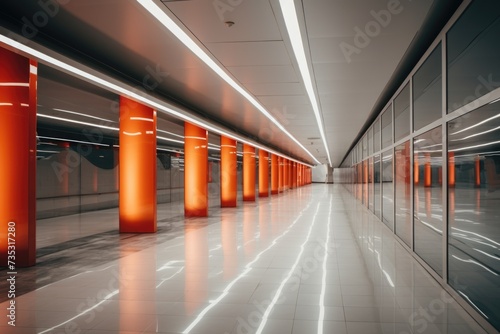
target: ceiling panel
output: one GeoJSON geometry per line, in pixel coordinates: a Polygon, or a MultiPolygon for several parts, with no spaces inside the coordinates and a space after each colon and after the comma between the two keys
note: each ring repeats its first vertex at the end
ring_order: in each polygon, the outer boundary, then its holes
{"type": "Polygon", "coordinates": [[[231,67],[238,66],[258,66],[281,65],[290,65],[291,63],[286,47],[282,41],[256,41],[254,42],[243,42],[221,43],[209,43],[207,46],[214,56],[225,66],[231,67]]]}
{"type": "Polygon", "coordinates": [[[279,82],[300,82],[294,68],[290,65],[283,66],[278,65],[276,66],[242,66],[234,67],[230,66],[226,67],[235,77],[239,82],[244,84],[251,83],[265,83],[270,82],[274,83],[279,82]]]}

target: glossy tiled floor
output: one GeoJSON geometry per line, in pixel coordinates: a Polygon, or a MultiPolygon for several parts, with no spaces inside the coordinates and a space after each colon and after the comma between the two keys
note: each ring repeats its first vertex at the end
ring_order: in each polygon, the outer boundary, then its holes
{"type": "MultiPolygon", "coordinates": [[[[239,208],[211,209],[209,218],[183,219],[178,208],[159,207],[159,233],[150,235],[118,235],[116,231],[106,232],[99,220],[113,221],[112,210],[92,215],[97,235],[86,232],[70,244],[71,248],[65,250],[47,240],[36,267],[19,271],[19,282],[29,286],[26,293],[16,299],[16,328],[8,327],[6,320],[7,301],[0,304],[0,333],[201,333],[205,334],[290,333],[371,333],[484,333],[470,317],[430,276],[394,238],[387,228],[362,206],[340,185],[316,184],[251,203],[240,203],[239,208]]],[[[44,241],[49,239],[51,222],[46,220],[39,235],[44,241]]],[[[68,226],[80,218],[67,217],[68,226]]],[[[54,236],[53,240],[64,241],[62,236],[54,236]]]]}

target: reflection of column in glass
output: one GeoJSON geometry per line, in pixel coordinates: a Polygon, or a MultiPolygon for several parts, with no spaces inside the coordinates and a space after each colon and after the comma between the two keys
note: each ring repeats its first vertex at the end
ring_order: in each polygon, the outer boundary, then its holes
{"type": "Polygon", "coordinates": [[[480,158],[478,155],[475,159],[475,187],[480,187],[481,183],[481,175],[480,162],[480,158]]]}
{"type": "Polygon", "coordinates": [[[424,186],[427,187],[431,187],[432,185],[432,177],[431,160],[430,153],[425,153],[425,157],[424,174],[424,186]]]}
{"type": "Polygon", "coordinates": [[[205,301],[207,292],[208,269],[208,245],[206,225],[198,223],[194,224],[186,223],[185,226],[185,289],[184,293],[185,297],[185,309],[188,315],[194,313],[201,304],[205,301]]]}
{"type": "Polygon", "coordinates": [[[449,220],[450,224],[454,223],[455,217],[455,189],[451,188],[449,190],[449,220]]]}
{"type": "Polygon", "coordinates": [[[92,181],[93,188],[93,192],[96,193],[98,192],[98,167],[94,165],[92,165],[93,178],[92,181]]]}
{"type": "Polygon", "coordinates": [[[430,188],[426,188],[425,191],[425,200],[426,214],[427,218],[431,219],[429,218],[431,218],[432,211],[431,213],[432,205],[432,189],[430,188]]]}
{"type": "Polygon", "coordinates": [[[475,192],[476,208],[477,213],[479,214],[481,209],[481,191],[480,189],[476,189],[475,192]]]}
{"type": "Polygon", "coordinates": [[[414,156],[414,184],[417,185],[418,185],[420,180],[419,179],[419,167],[418,156],[416,153],[414,156]]]}
{"type": "Polygon", "coordinates": [[[237,271],[237,261],[238,257],[237,250],[236,227],[234,220],[229,218],[235,218],[233,217],[228,217],[223,215],[221,223],[221,239],[223,254],[224,258],[223,269],[224,280],[229,280],[234,276],[237,271]]]}
{"type": "Polygon", "coordinates": [[[438,181],[439,185],[442,185],[442,167],[439,167],[438,170],[438,181]]]}
{"type": "Polygon", "coordinates": [[[455,173],[455,161],[454,152],[449,152],[448,155],[448,183],[450,187],[454,187],[456,182],[455,173]]]}

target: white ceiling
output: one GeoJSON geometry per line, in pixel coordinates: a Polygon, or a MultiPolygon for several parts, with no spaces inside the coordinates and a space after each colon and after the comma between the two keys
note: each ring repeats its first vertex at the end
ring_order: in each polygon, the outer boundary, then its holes
{"type": "MultiPolygon", "coordinates": [[[[73,0],[65,4],[45,29],[47,34],[54,34],[65,43],[73,43],[83,53],[89,55],[139,81],[153,71],[161,72],[156,93],[166,95],[255,138],[309,163],[314,163],[310,156],[285,135],[253,106],[196,57],[134,0],[73,0]]],[[[333,165],[338,166],[362,127],[428,13],[433,0],[400,0],[400,14],[393,15],[387,25],[371,38],[369,43],[347,61],[340,47],[341,43],[354,44],[356,26],[363,30],[366,24],[372,24],[375,20],[370,11],[385,10],[392,0],[296,0],[313,78],[316,88],[333,165]]],[[[311,106],[304,87],[279,8],[278,0],[186,0],[182,1],[164,1],[164,9],[168,15],[177,18],[222,67],[263,104],[271,114],[322,163],[327,163],[325,151],[311,106]],[[224,2],[231,9],[220,15],[213,5],[224,2]],[[234,21],[234,26],[227,27],[224,21],[234,21]]]]}

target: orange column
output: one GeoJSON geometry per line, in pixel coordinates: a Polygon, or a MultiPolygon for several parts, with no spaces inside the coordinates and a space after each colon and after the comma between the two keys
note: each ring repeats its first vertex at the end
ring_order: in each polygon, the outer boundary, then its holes
{"type": "Polygon", "coordinates": [[[295,162],[293,162],[292,167],[292,188],[296,188],[297,186],[297,163],[295,162]]]}
{"type": "Polygon", "coordinates": [[[292,184],[293,168],[292,169],[293,162],[289,160],[288,163],[288,186],[290,190],[292,188],[292,184]]]}
{"type": "Polygon", "coordinates": [[[184,127],[185,138],[184,167],[184,211],[186,217],[204,217],[208,216],[208,132],[204,129],[192,124],[185,122],[184,127]]]}
{"type": "Polygon", "coordinates": [[[279,192],[283,192],[283,176],[284,172],[283,163],[283,158],[281,157],[279,157],[279,192]]]}
{"type": "Polygon", "coordinates": [[[418,185],[420,180],[419,179],[419,167],[418,156],[416,153],[414,156],[414,184],[417,185],[418,185]]]}
{"type": "Polygon", "coordinates": [[[449,160],[448,161],[448,178],[449,186],[454,188],[456,180],[455,175],[455,161],[454,154],[453,152],[449,152],[448,155],[449,160]]]}
{"type": "Polygon", "coordinates": [[[277,155],[273,154],[272,153],[271,158],[271,194],[278,194],[279,192],[279,160],[277,155]]]}
{"type": "Polygon", "coordinates": [[[259,149],[259,197],[268,197],[269,195],[269,157],[268,152],[265,151],[261,149],[259,149]]]}
{"type": "Polygon", "coordinates": [[[288,190],[289,186],[289,181],[288,183],[289,177],[289,171],[288,167],[289,163],[288,159],[284,158],[283,161],[283,169],[284,167],[283,176],[284,174],[283,186],[284,190],[288,190]]]}
{"type": "Polygon", "coordinates": [[[221,207],[237,207],[237,156],[236,141],[225,136],[221,136],[221,165],[220,163],[221,173],[220,177],[221,179],[220,189],[221,199],[221,207]]]}
{"type": "Polygon", "coordinates": [[[156,191],[157,186],[156,177],[156,112],[151,108],[122,96],[120,100],[119,165],[119,228],[121,233],[139,233],[156,232],[157,228],[156,191]]]}
{"type": "Polygon", "coordinates": [[[37,66],[36,62],[0,47],[0,62],[2,66],[0,73],[0,112],[2,117],[0,124],[0,267],[4,266],[13,272],[16,267],[24,267],[36,265],[36,146],[37,66]]]}
{"type": "Polygon", "coordinates": [[[481,173],[480,166],[480,161],[479,157],[476,157],[475,160],[475,187],[480,187],[481,183],[481,179],[480,174],[481,173]]]}
{"type": "Polygon", "coordinates": [[[247,144],[243,144],[243,201],[255,201],[255,187],[256,189],[255,172],[256,167],[255,164],[255,148],[247,144]]]}

